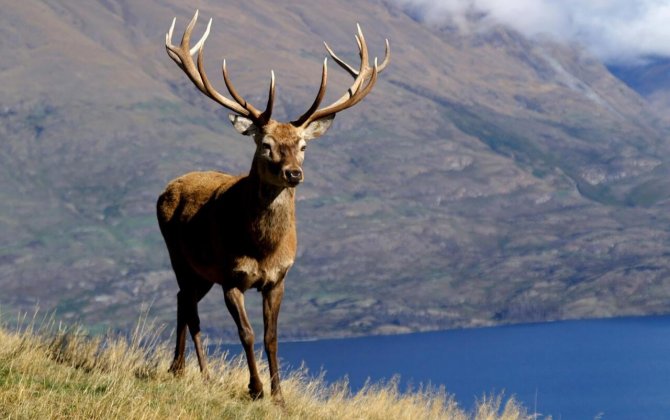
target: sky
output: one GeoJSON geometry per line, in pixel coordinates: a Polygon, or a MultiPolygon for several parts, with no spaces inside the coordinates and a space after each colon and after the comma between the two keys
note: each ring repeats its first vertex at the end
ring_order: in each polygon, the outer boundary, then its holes
{"type": "Polygon", "coordinates": [[[670,57],[670,0],[397,0],[401,5],[410,7],[427,22],[436,23],[449,19],[458,23],[466,30],[468,25],[464,17],[466,13],[474,11],[483,12],[485,16],[484,21],[490,23],[502,23],[513,27],[527,36],[532,37],[540,35],[549,36],[563,42],[575,42],[582,45],[608,64],[641,64],[650,56],[670,57]]]}

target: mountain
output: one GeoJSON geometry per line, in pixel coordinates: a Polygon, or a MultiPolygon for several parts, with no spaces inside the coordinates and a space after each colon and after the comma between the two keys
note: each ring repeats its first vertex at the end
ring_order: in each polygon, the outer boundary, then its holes
{"type": "Polygon", "coordinates": [[[652,58],[642,63],[609,65],[608,68],[611,72],[633,89],[642,95],[646,97],[663,90],[667,90],[670,85],[670,59],[661,57],[656,58],[652,58]]]}
{"type": "MultiPolygon", "coordinates": [[[[287,120],[301,114],[310,104],[319,84],[324,39],[348,61],[355,62],[355,22],[360,22],[373,55],[383,55],[383,38],[391,40],[392,62],[364,102],[338,116],[328,135],[310,145],[305,164],[306,182],[298,188],[299,256],[288,277],[280,330],[284,339],[388,333],[571,318],[668,313],[670,308],[668,124],[653,106],[584,50],[546,40],[531,40],[502,25],[464,31],[447,22],[438,27],[416,20],[412,11],[387,0],[284,2],[253,0],[235,5],[203,0],[190,7],[173,0],[134,2],[123,0],[80,2],[31,0],[4,5],[0,20],[1,50],[0,79],[3,89],[0,117],[0,281],[3,312],[32,311],[36,305],[65,319],[77,319],[94,329],[128,328],[143,308],[173,328],[177,288],[155,219],[155,200],[169,180],[191,170],[214,169],[243,174],[249,167],[254,147],[231,128],[224,110],[198,92],[164,52],[164,35],[176,15],[175,43],[197,6],[201,17],[196,33],[201,34],[209,17],[214,21],[206,49],[206,65],[212,82],[224,90],[218,67],[224,54],[237,87],[252,103],[264,102],[270,68],[277,74],[276,118],[287,120]]],[[[202,325],[224,339],[236,336],[221,295],[213,291],[201,303],[202,325]]],[[[330,71],[329,98],[336,98],[351,82],[343,71],[330,71]]],[[[260,321],[259,296],[247,293],[249,312],[257,326],[260,321]]]]}
{"type": "Polygon", "coordinates": [[[662,57],[649,57],[648,59],[640,63],[623,64],[609,65],[608,68],[611,72],[646,99],[650,104],[666,121],[670,121],[670,87],[670,59],[662,57]]]}

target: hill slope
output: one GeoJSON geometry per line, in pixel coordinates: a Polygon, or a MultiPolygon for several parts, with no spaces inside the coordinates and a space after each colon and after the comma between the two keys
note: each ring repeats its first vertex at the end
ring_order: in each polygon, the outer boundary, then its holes
{"type": "MultiPolygon", "coordinates": [[[[383,38],[389,37],[394,58],[371,95],[353,110],[340,114],[328,136],[312,144],[305,159],[306,183],[298,189],[299,259],[289,275],[280,331],[287,338],[383,333],[526,321],[668,312],[670,305],[668,246],[668,129],[644,100],[583,51],[545,41],[532,41],[503,26],[462,33],[449,23],[437,28],[414,20],[410,12],[386,1],[340,1],[333,3],[307,2],[276,3],[257,0],[224,6],[212,1],[199,1],[202,19],[215,18],[207,49],[207,68],[216,86],[224,86],[217,74],[220,57],[225,54],[237,87],[251,102],[263,102],[270,68],[277,74],[277,117],[287,119],[303,113],[317,89],[323,39],[353,62],[355,21],[360,21],[373,54],[382,55],[383,38]]],[[[3,7],[0,26],[3,39],[0,81],[4,87],[0,112],[0,276],[3,305],[24,310],[37,304],[102,328],[131,326],[142,303],[150,303],[155,316],[173,322],[176,286],[154,217],[154,201],[168,180],[193,169],[220,169],[239,174],[249,169],[252,143],[232,132],[224,111],[198,93],[164,53],[163,37],[174,15],[180,33],[194,10],[173,1],[100,0],[75,7],[65,1],[11,3],[3,7]]],[[[203,301],[202,323],[231,338],[237,336],[215,291],[203,301]]],[[[331,98],[347,87],[348,77],[334,69],[329,86],[331,98]]],[[[260,307],[251,295],[248,307],[257,321],[260,307]]]]}
{"type": "MultiPolygon", "coordinates": [[[[136,330],[131,340],[109,337],[103,345],[100,339],[85,338],[76,330],[51,334],[29,330],[22,332],[11,331],[3,327],[0,332],[3,345],[0,349],[0,415],[4,418],[124,419],[129,418],[163,419],[171,418],[276,419],[311,419],[318,418],[341,419],[376,419],[387,418],[410,419],[531,419],[530,415],[512,398],[503,403],[501,397],[484,397],[478,400],[473,413],[465,413],[453,399],[443,391],[426,389],[401,394],[394,383],[371,385],[353,395],[345,383],[328,385],[304,371],[291,372],[281,383],[287,406],[283,409],[273,404],[269,398],[258,401],[251,400],[247,392],[248,372],[243,358],[230,359],[221,354],[211,358],[210,370],[213,375],[210,381],[204,381],[194,365],[189,367],[183,377],[176,378],[167,372],[169,357],[166,343],[160,343],[140,329],[136,330]]],[[[267,366],[260,371],[267,378],[267,366]]]]}

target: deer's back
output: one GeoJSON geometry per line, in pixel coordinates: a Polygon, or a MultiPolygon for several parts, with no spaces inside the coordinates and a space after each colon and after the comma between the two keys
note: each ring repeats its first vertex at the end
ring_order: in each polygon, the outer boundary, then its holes
{"type": "Polygon", "coordinates": [[[241,178],[224,173],[212,171],[204,172],[191,172],[172,180],[160,196],[157,203],[157,212],[158,220],[164,235],[169,227],[182,223],[186,223],[197,215],[218,192],[226,191],[241,178]]]}
{"type": "Polygon", "coordinates": [[[160,227],[174,265],[176,263],[180,266],[186,265],[191,269],[214,282],[220,282],[223,275],[218,265],[224,256],[231,256],[227,239],[231,236],[238,236],[230,227],[231,212],[235,212],[221,196],[225,197],[231,193],[241,178],[214,171],[192,172],[172,180],[160,196],[157,203],[157,215],[160,227]],[[223,222],[224,226],[219,225],[223,222]]]}

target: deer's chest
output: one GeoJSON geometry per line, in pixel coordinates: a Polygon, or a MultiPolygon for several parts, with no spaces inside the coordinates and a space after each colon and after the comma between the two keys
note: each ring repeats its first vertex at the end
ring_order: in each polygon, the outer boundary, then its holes
{"type": "Polygon", "coordinates": [[[293,264],[293,256],[276,255],[263,260],[259,260],[245,256],[236,258],[232,263],[230,273],[231,286],[246,290],[251,288],[255,288],[259,290],[270,287],[282,281],[286,274],[293,264]]]}

